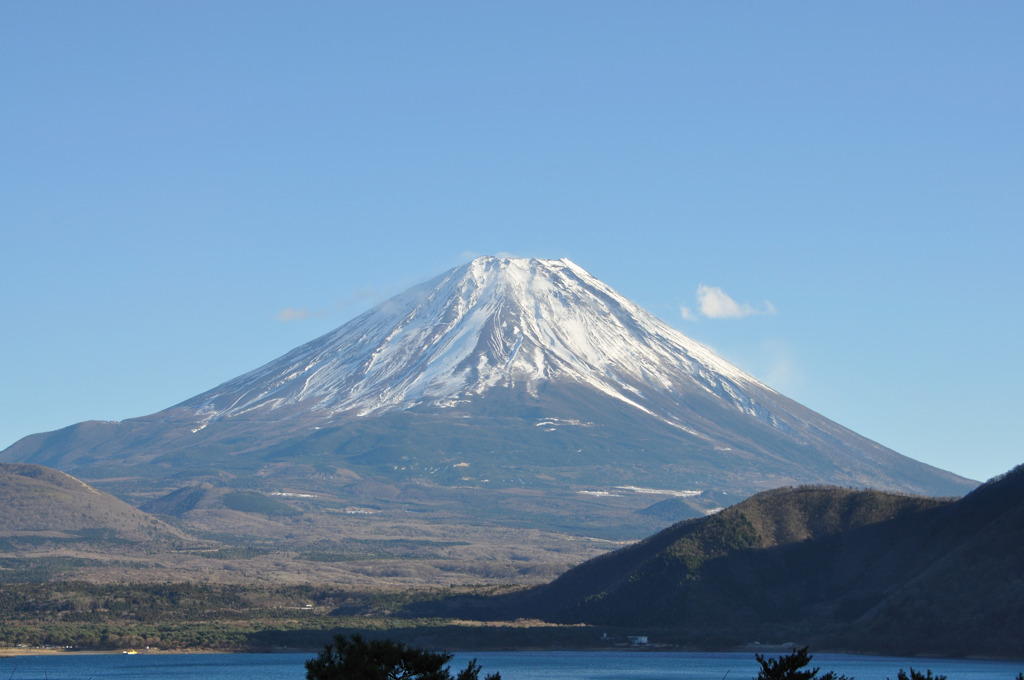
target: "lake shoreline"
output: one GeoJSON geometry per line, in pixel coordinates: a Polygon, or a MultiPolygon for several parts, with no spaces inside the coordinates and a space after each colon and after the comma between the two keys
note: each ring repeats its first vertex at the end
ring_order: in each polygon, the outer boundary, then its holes
{"type": "MultiPolygon", "coordinates": [[[[125,650],[112,650],[77,648],[0,648],[0,659],[7,658],[16,658],[30,656],[108,655],[140,656],[145,655],[178,655],[201,654],[226,654],[243,653],[211,649],[150,649],[129,651],[125,650]]],[[[289,649],[287,653],[304,653],[289,649]]]]}
{"type": "MultiPolygon", "coordinates": [[[[18,655],[8,654],[11,650],[0,650],[0,678],[47,678],[54,680],[79,680],[83,678],[104,678],[108,680],[180,680],[184,678],[201,678],[205,680],[291,680],[302,676],[304,664],[312,655],[294,650],[281,653],[170,652],[165,650],[139,650],[138,655],[125,655],[121,651],[18,648],[18,655]]],[[[635,649],[619,649],[586,652],[558,651],[466,651],[454,653],[451,668],[460,668],[473,658],[488,672],[498,671],[507,680],[692,680],[753,680],[760,670],[752,652],[679,652],[637,653],[635,649]]],[[[1024,667],[1024,660],[993,661],[821,653],[813,655],[812,666],[839,673],[858,680],[891,680],[900,669],[926,669],[954,680],[1014,680],[1024,667]]]]}
{"type": "MultiPolygon", "coordinates": [[[[552,653],[578,654],[595,653],[664,654],[749,654],[752,659],[755,654],[770,655],[786,654],[803,646],[793,643],[748,645],[729,649],[713,650],[701,650],[672,645],[629,646],[625,645],[602,648],[545,648],[527,647],[511,649],[486,649],[444,648],[447,652],[460,655],[485,653],[500,654],[523,654],[552,653]]],[[[253,650],[229,650],[205,648],[112,650],[80,648],[0,648],[0,660],[26,657],[97,656],[220,655],[272,655],[303,654],[315,657],[321,648],[309,649],[282,647],[253,650]]],[[[893,655],[823,649],[811,652],[813,656],[833,656],[875,658],[888,658],[987,662],[1024,663],[1024,659],[1015,657],[915,655],[893,655]]]]}

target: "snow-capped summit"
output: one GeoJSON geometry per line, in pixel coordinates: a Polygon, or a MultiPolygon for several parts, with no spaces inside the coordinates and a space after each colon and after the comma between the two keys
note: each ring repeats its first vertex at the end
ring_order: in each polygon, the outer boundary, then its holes
{"type": "Polygon", "coordinates": [[[362,415],[426,405],[451,406],[497,387],[519,387],[534,395],[539,384],[548,381],[570,381],[591,387],[637,409],[671,420],[673,415],[658,407],[652,393],[672,394],[699,388],[735,402],[741,409],[750,402],[743,389],[758,382],[657,319],[567,259],[551,260],[481,257],[395,297],[333,331],[256,370],[184,403],[200,411],[204,421],[238,416],[273,417],[272,411],[298,408],[327,416],[342,413],[362,415]]]}

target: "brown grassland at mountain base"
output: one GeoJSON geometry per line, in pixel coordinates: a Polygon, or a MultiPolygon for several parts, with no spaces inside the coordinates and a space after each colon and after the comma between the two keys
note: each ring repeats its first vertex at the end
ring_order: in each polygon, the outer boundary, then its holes
{"type": "MultiPolygon", "coordinates": [[[[83,580],[96,583],[147,582],[187,582],[280,585],[343,583],[350,587],[413,587],[489,583],[536,584],[547,582],[572,565],[623,545],[626,541],[575,536],[551,530],[466,524],[445,519],[443,504],[420,503],[415,513],[407,507],[332,511],[262,494],[215,487],[191,489],[185,513],[151,515],[65,474],[35,465],[0,464],[0,493],[8,508],[0,517],[0,582],[83,580]]],[[[174,510],[157,505],[156,510],[174,510]]]]}

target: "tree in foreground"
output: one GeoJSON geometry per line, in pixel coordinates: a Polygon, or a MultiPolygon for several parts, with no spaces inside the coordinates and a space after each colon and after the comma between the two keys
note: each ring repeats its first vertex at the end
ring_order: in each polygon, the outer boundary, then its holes
{"type": "Polygon", "coordinates": [[[917,671],[911,667],[909,675],[901,668],[898,672],[897,676],[897,680],[947,680],[947,676],[943,675],[933,675],[931,670],[929,668],[925,674],[917,671]]]}
{"type": "MultiPolygon", "coordinates": [[[[453,655],[443,652],[433,652],[389,640],[365,640],[359,635],[348,637],[340,635],[314,658],[306,662],[307,680],[452,680],[452,676],[447,666],[453,655]]],[[[480,668],[474,658],[453,680],[478,680],[480,668]]],[[[485,680],[500,680],[500,673],[486,675],[485,680]]]]}
{"type": "Polygon", "coordinates": [[[755,653],[755,658],[761,667],[756,680],[854,680],[853,678],[830,671],[818,676],[819,668],[804,668],[809,665],[812,656],[808,652],[808,646],[800,649],[793,649],[791,654],[781,656],[777,658],[767,659],[762,655],[755,653]]]}

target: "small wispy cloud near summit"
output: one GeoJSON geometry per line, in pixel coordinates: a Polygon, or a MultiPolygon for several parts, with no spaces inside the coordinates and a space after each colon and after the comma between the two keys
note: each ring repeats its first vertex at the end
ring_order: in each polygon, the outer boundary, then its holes
{"type": "Polygon", "coordinates": [[[770,301],[764,301],[760,306],[754,306],[748,303],[738,303],[721,288],[700,284],[696,290],[697,304],[696,310],[684,305],[680,309],[681,316],[686,320],[694,321],[701,317],[713,319],[740,318],[756,315],[776,315],[776,308],[770,301]]]}
{"type": "Polygon", "coordinates": [[[301,320],[311,318],[314,314],[310,311],[306,309],[299,309],[290,307],[286,307],[277,312],[277,320],[281,322],[288,322],[301,320]]]}
{"type": "Polygon", "coordinates": [[[365,287],[354,292],[336,303],[337,310],[341,312],[346,312],[355,307],[361,307],[368,303],[377,303],[386,299],[394,293],[387,289],[377,289],[370,287],[365,287]]]}

